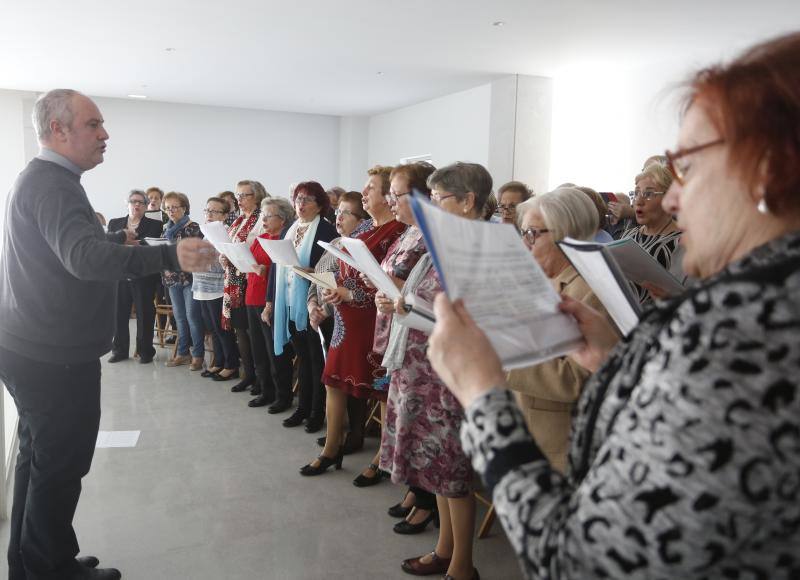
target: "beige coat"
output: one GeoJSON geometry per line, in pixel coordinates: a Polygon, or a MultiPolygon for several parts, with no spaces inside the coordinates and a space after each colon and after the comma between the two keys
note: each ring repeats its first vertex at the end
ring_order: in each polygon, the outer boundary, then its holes
{"type": "MultiPolygon", "coordinates": [[[[508,377],[508,386],[514,391],[518,402],[525,416],[530,432],[545,455],[554,467],[563,473],[566,468],[566,461],[571,424],[571,411],[580,394],[582,386],[590,373],[567,357],[560,357],[532,367],[510,371],[508,377]]],[[[574,268],[570,265],[552,281],[557,292],[575,299],[605,314],[603,306],[574,268]]]]}

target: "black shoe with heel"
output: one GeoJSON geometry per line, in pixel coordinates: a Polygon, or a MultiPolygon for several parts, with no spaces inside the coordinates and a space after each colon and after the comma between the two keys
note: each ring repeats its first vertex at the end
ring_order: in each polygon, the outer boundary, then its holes
{"type": "Polygon", "coordinates": [[[222,369],[216,373],[212,374],[210,377],[213,381],[220,382],[236,379],[240,378],[240,372],[237,367],[231,374],[226,376],[221,374],[223,370],[227,369],[222,369]]]}
{"type": "Polygon", "coordinates": [[[403,521],[397,523],[393,528],[394,532],[403,535],[412,535],[424,532],[428,524],[433,520],[435,527],[439,528],[439,519],[437,511],[433,510],[429,514],[423,521],[413,524],[404,519],[403,521]]]}
{"type": "Polygon", "coordinates": [[[401,518],[405,519],[411,512],[414,507],[413,503],[410,507],[404,507],[403,504],[407,499],[409,494],[412,493],[410,489],[408,489],[402,501],[392,506],[388,510],[388,515],[394,518],[401,518]]]}
{"type": "Polygon", "coordinates": [[[342,467],[343,459],[343,455],[340,449],[336,456],[332,458],[327,457],[323,455],[318,455],[319,465],[316,467],[308,464],[300,468],[300,474],[304,476],[315,476],[324,473],[329,467],[334,466],[336,470],[340,470],[342,467]]]}
{"type": "Polygon", "coordinates": [[[386,472],[382,471],[377,464],[370,464],[367,468],[375,472],[374,477],[368,477],[362,474],[356,477],[353,481],[353,485],[357,487],[367,487],[376,485],[382,481],[387,476],[386,472]]]}

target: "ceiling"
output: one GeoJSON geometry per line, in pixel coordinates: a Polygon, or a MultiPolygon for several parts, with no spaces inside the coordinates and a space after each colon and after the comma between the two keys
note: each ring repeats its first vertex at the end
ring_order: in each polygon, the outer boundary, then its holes
{"type": "Polygon", "coordinates": [[[409,0],[309,0],[294,2],[271,0],[139,0],[130,3],[117,0],[0,0],[0,88],[35,91],[67,86],[97,96],[126,98],[130,94],[146,95],[149,100],[340,115],[375,114],[482,84],[500,76],[514,73],[551,76],[575,67],[640,67],[664,61],[715,59],[763,38],[800,27],[800,1],[794,0],[409,0]]]}

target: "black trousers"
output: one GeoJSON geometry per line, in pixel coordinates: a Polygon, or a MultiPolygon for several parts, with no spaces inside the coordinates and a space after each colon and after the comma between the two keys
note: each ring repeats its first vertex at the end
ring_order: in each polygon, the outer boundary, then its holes
{"type": "Polygon", "coordinates": [[[212,341],[214,348],[215,366],[236,370],[239,368],[239,354],[235,335],[233,331],[223,329],[221,322],[223,298],[210,300],[199,300],[201,312],[205,326],[212,332],[212,341]]]}
{"type": "Polygon", "coordinates": [[[257,376],[261,373],[268,378],[261,381],[262,392],[270,399],[273,394],[275,400],[280,403],[290,403],[293,397],[292,388],[293,371],[292,362],[294,355],[294,348],[290,345],[285,345],[282,355],[275,355],[273,328],[261,320],[260,315],[263,308],[257,307],[248,307],[248,313],[250,325],[250,332],[253,337],[253,356],[257,376]],[[267,357],[266,361],[258,361],[262,353],[267,357]],[[263,369],[259,372],[259,363],[263,369]]]}
{"type": "Polygon", "coordinates": [[[15,402],[19,416],[19,452],[16,465],[8,552],[9,580],[49,580],[64,579],[78,565],[73,558],[80,552],[72,522],[81,491],[81,479],[88,473],[91,466],[100,420],[100,360],[76,364],[58,365],[35,361],[0,348],[0,376],[15,402]]]}
{"type": "Polygon", "coordinates": [[[129,280],[123,280],[118,283],[116,306],[116,320],[115,333],[113,341],[113,353],[129,357],[130,351],[129,321],[132,304],[135,305],[137,326],[136,339],[136,349],[140,356],[150,358],[155,355],[153,340],[155,313],[154,298],[160,279],[158,275],[129,280]]]}
{"type": "Polygon", "coordinates": [[[321,377],[324,364],[320,366],[319,361],[322,357],[320,336],[310,326],[305,330],[298,332],[293,322],[290,321],[289,325],[291,337],[291,342],[298,360],[298,376],[299,386],[298,411],[305,416],[323,419],[325,415],[325,390],[321,377]]]}

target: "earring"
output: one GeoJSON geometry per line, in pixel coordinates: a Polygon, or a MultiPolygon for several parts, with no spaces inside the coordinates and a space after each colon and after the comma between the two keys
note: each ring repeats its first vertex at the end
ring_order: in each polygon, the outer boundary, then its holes
{"type": "Polygon", "coordinates": [[[757,205],[757,211],[763,215],[770,214],[769,209],[766,202],[763,196],[757,205]]]}

